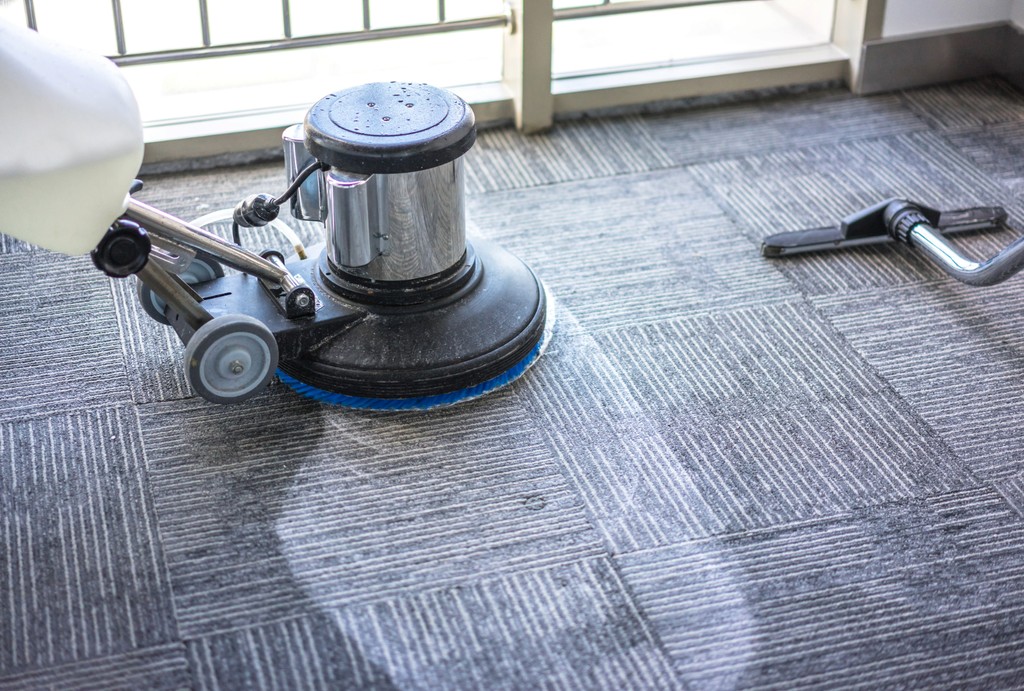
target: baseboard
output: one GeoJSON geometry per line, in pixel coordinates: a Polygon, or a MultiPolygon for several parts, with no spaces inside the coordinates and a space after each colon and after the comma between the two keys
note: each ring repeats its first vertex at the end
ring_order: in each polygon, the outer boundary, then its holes
{"type": "Polygon", "coordinates": [[[1010,34],[1008,38],[1007,63],[1004,73],[1007,79],[1014,83],[1019,88],[1024,89],[1024,28],[1015,24],[1011,24],[1009,28],[1010,34]]]}
{"type": "Polygon", "coordinates": [[[871,41],[864,44],[859,84],[855,85],[855,90],[862,95],[998,74],[1002,74],[1024,87],[1024,32],[1016,25],[1006,21],[950,31],[925,33],[871,41]]]}

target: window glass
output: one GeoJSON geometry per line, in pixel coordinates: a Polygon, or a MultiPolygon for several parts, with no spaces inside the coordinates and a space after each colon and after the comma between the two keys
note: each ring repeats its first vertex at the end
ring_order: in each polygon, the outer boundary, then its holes
{"type": "Polygon", "coordinates": [[[667,65],[828,43],[831,38],[833,4],[822,0],[752,0],[745,1],[556,21],[553,31],[552,71],[557,76],[600,73],[640,67],[667,65]]]}
{"type": "Polygon", "coordinates": [[[281,0],[207,0],[211,43],[216,44],[228,44],[249,42],[284,37],[281,0]]]}
{"type": "Polygon", "coordinates": [[[438,5],[436,1],[428,0],[370,0],[370,27],[374,29],[436,23],[438,19],[438,5]]]}
{"type": "Polygon", "coordinates": [[[20,26],[27,26],[27,18],[24,5],[19,0],[0,0],[0,21],[5,21],[20,26]]]}
{"type": "Polygon", "coordinates": [[[123,71],[139,99],[144,121],[151,122],[249,114],[290,107],[305,108],[330,92],[372,81],[417,81],[447,87],[500,81],[502,66],[502,28],[484,29],[301,49],[125,67],[123,71]],[[474,55],[474,60],[466,60],[465,55],[474,55]]]}
{"type": "Polygon", "coordinates": [[[290,0],[290,11],[293,36],[306,36],[359,31],[363,29],[361,0],[290,0]]]}
{"type": "Polygon", "coordinates": [[[59,0],[37,0],[34,4],[38,30],[49,37],[100,54],[112,55],[117,53],[116,33],[114,29],[112,6],[110,0],[77,0],[70,2],[59,0]]]}
{"type": "Polygon", "coordinates": [[[199,4],[196,0],[161,0],[157,2],[150,0],[121,0],[122,14],[124,24],[126,49],[130,53],[144,53],[164,50],[196,47],[202,45],[202,33],[199,4]]]}
{"type": "Polygon", "coordinates": [[[446,20],[451,21],[500,16],[504,15],[504,6],[502,0],[446,0],[446,20]]]}

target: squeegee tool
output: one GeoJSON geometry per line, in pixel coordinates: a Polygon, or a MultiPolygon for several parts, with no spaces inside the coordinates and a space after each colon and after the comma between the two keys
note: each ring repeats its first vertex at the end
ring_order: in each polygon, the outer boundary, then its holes
{"type": "MultiPolygon", "coordinates": [[[[859,246],[893,243],[897,240],[888,228],[885,216],[886,209],[901,200],[895,198],[886,200],[843,218],[838,227],[825,227],[775,234],[764,239],[761,250],[763,257],[781,257],[803,253],[847,249],[859,246]]],[[[1002,207],[978,207],[944,212],[922,205],[914,205],[932,227],[944,234],[1000,228],[1006,223],[1007,213],[1002,207]]]]}
{"type": "Polygon", "coordinates": [[[941,213],[934,208],[902,199],[888,199],[845,218],[838,228],[823,228],[777,234],[764,239],[761,251],[764,257],[783,258],[799,254],[894,242],[902,243],[921,253],[939,268],[954,278],[969,285],[986,286],[1004,281],[1024,267],[1024,237],[1019,237],[992,257],[981,261],[965,256],[945,235],[958,232],[991,229],[1008,229],[1006,211],[1000,207],[979,207],[941,213]]]}

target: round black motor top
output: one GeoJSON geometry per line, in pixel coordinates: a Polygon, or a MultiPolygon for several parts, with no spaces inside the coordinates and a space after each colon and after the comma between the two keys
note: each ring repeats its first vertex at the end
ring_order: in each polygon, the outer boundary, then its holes
{"type": "Polygon", "coordinates": [[[477,138],[473,110],[460,98],[451,92],[424,84],[396,82],[380,82],[347,89],[324,97],[307,112],[304,127],[306,149],[318,160],[348,172],[363,174],[414,172],[438,166],[456,159],[470,149],[477,138]]]}

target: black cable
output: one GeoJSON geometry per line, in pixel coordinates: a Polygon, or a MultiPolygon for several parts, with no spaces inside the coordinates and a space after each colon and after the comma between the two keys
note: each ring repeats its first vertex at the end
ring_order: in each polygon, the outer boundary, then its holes
{"type": "Polygon", "coordinates": [[[310,175],[319,170],[326,170],[331,167],[316,160],[300,171],[282,195],[276,199],[267,194],[252,195],[241,202],[234,210],[232,226],[232,241],[241,247],[240,226],[251,227],[260,227],[272,222],[278,215],[280,206],[294,196],[300,187],[310,175]]]}
{"type": "Polygon", "coordinates": [[[318,161],[314,161],[300,172],[281,196],[273,200],[273,204],[280,205],[289,200],[310,175],[318,170],[327,170],[329,166],[318,161]]]}

